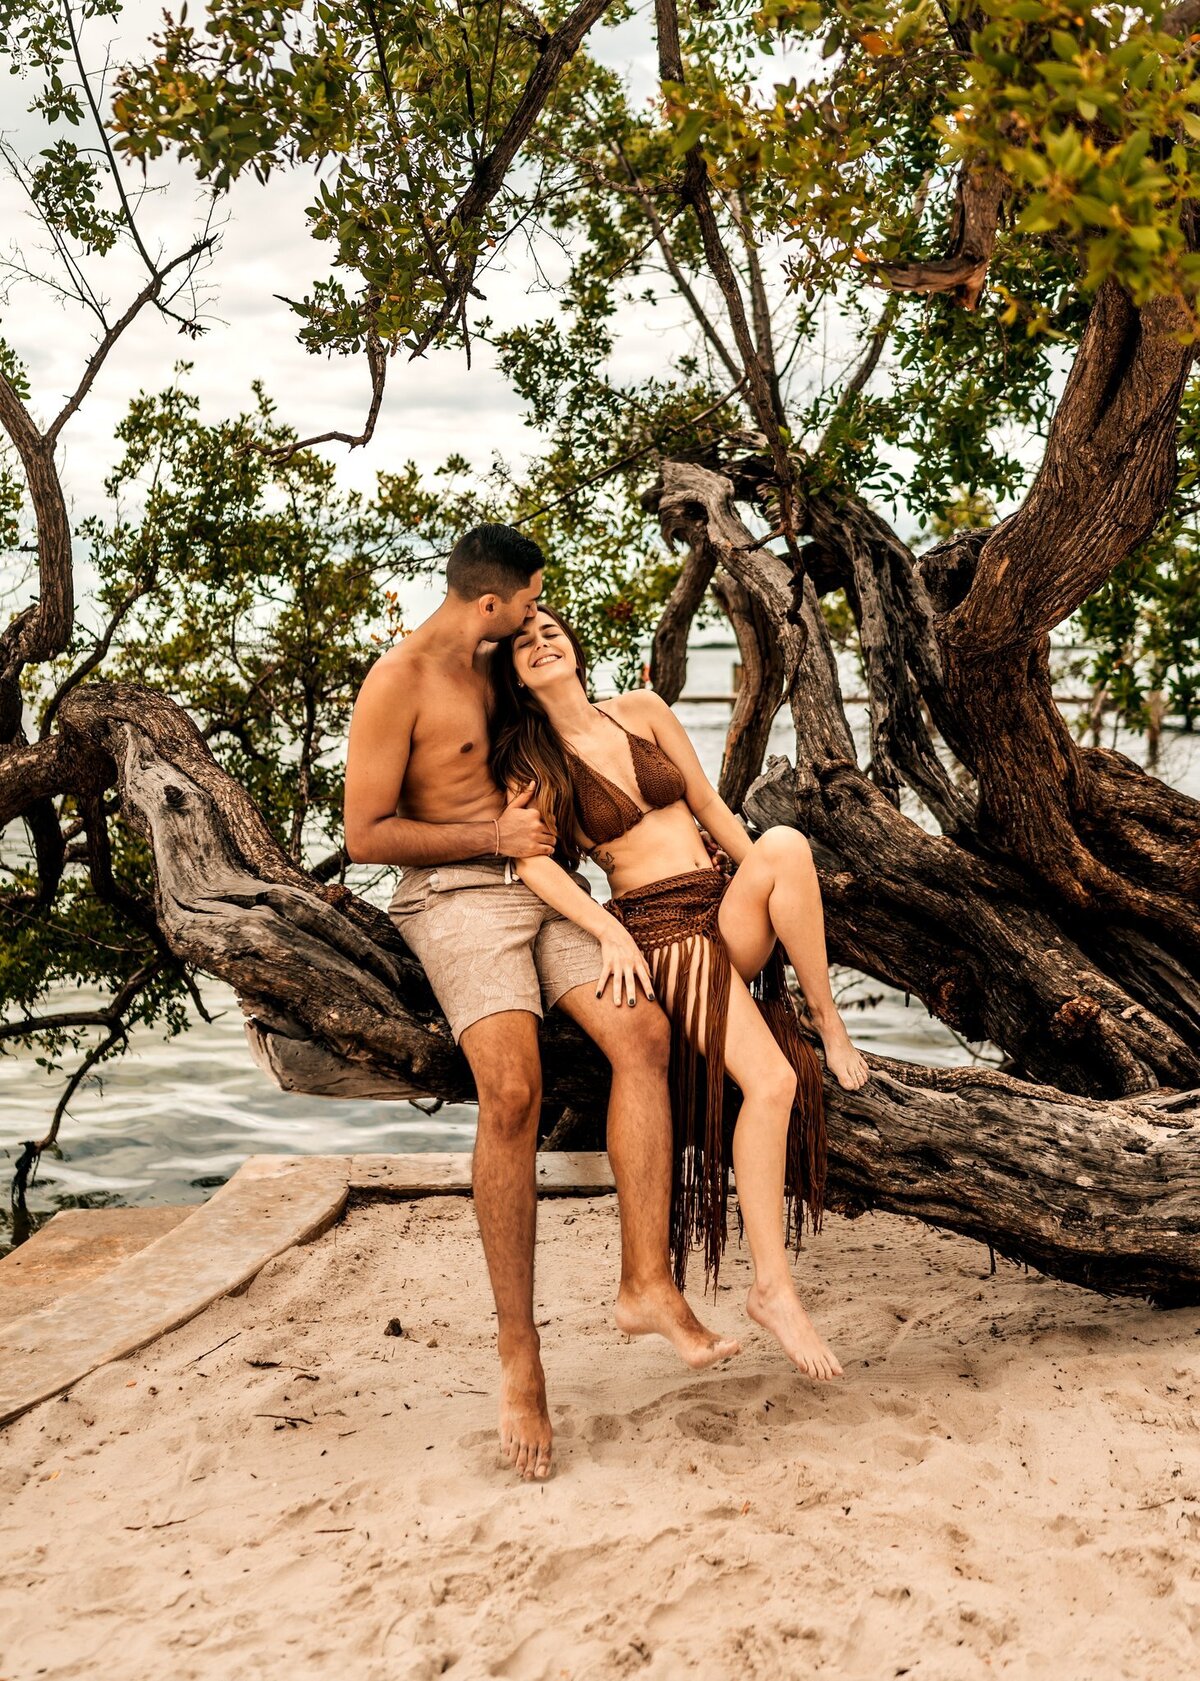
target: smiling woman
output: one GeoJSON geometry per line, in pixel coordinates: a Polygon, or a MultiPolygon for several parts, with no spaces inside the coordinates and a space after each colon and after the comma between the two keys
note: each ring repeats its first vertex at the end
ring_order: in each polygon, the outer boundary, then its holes
{"type": "MultiPolygon", "coordinates": [[[[497,778],[513,789],[532,781],[547,822],[555,825],[559,853],[573,862],[584,850],[605,869],[615,894],[608,907],[646,959],[635,971],[646,991],[660,998],[672,1021],[671,1091],[675,1158],[671,1230],[677,1282],[683,1283],[690,1246],[702,1241],[707,1274],[715,1280],[725,1242],[730,1150],[726,1134],[724,1076],[728,1072],[743,1094],[730,1141],[741,1211],[756,1270],[747,1310],[774,1333],[795,1364],[817,1378],[835,1377],[841,1369],[802,1309],[792,1284],[778,1212],[786,1203],[788,1228],[798,1247],[805,1206],[814,1229],[820,1224],[825,1184],[825,1135],[819,1064],[798,1026],[783,977],[782,954],[791,960],[830,1067],[844,1089],[855,1090],[867,1079],[867,1063],[851,1045],[830,991],[818,883],[805,842],[793,831],[771,831],[754,843],[711,785],[684,730],[659,698],[646,690],[618,697],[602,709],[589,703],[582,647],[562,616],[543,604],[527,626],[496,653],[493,763],[497,778]],[[708,858],[699,823],[739,869],[731,883],[708,858]]],[[[588,927],[594,915],[555,858],[519,858],[517,872],[549,904],[588,927]]]]}

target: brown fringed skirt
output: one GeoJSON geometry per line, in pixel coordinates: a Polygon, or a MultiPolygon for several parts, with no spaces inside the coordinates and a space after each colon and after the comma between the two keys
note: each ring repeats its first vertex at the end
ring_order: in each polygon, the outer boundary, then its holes
{"type": "MultiPolygon", "coordinates": [[[[726,1214],[732,1138],[732,1109],[726,1104],[725,1045],[732,964],[718,928],[718,912],[729,881],[715,867],[668,878],[610,900],[606,908],[624,925],[646,957],[659,1000],[672,1022],[669,1077],[673,1122],[673,1165],[670,1242],[675,1281],[682,1289],[690,1247],[703,1244],[706,1280],[715,1283],[727,1234],[726,1214]],[[698,1050],[701,1032],[708,1048],[706,1058],[698,1050]],[[702,1084],[699,1062],[707,1064],[702,1084]]],[[[806,1206],[811,1231],[819,1231],[825,1193],[826,1145],[821,1066],[813,1049],[803,1037],[786,983],[782,951],[778,944],[751,989],[770,1030],[797,1075],[797,1086],[787,1138],[785,1193],[788,1239],[799,1249],[806,1206]]]]}

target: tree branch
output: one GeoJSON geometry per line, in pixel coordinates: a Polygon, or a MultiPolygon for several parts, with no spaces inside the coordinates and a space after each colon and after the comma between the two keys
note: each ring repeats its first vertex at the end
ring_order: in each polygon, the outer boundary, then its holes
{"type": "Polygon", "coordinates": [[[704,598],[717,566],[717,556],[710,544],[690,546],[679,575],[660,617],[653,640],[650,663],[650,685],[671,706],[678,700],[686,679],[688,638],[694,618],[704,598]]]}
{"type": "MultiPolygon", "coordinates": [[[[943,687],[943,662],[936,637],[934,610],[915,558],[885,522],[856,497],[822,489],[809,500],[812,533],[824,550],[839,554],[848,595],[856,617],[867,680],[872,755],[870,774],[888,798],[898,806],[901,783],[911,786],[936,818],[945,834],[965,838],[974,833],[974,802],[952,782],[937,754],[922,708],[921,695],[939,702],[943,687]]],[[[957,738],[952,729],[947,737],[953,747],[957,738]]]]}
{"type": "Polygon", "coordinates": [[[787,424],[776,363],[770,307],[757,245],[750,226],[749,210],[745,192],[742,188],[737,194],[724,194],[725,203],[741,237],[746,256],[755,342],[758,355],[766,371],[775,416],[781,427],[787,424]]]}
{"type": "MultiPolygon", "coordinates": [[[[722,237],[712,203],[707,166],[698,142],[685,155],[681,196],[696,214],[706,259],[724,299],[736,345],[748,383],[748,396],[756,419],[766,439],[775,472],[782,535],[787,545],[792,571],[798,579],[803,573],[803,564],[798,542],[797,491],[793,465],[781,428],[772,391],[776,371],[764,365],[753,340],[738,281],[722,237]]],[[[660,81],[682,86],[685,79],[676,0],[655,0],[658,41],[660,81]]]]}
{"type": "Polygon", "coordinates": [[[696,414],[674,424],[657,435],[647,443],[630,452],[573,485],[570,490],[513,520],[513,524],[519,527],[572,499],[581,491],[610,477],[660,448],[666,441],[680,431],[697,426],[731,402],[744,387],[745,381],[743,377],[734,388],[696,414]]]}
{"type": "Polygon", "coordinates": [[[353,448],[366,446],[372,439],[381,409],[385,390],[387,370],[387,352],[372,321],[366,333],[366,352],[371,384],[371,399],[362,431],[356,435],[334,430],[302,439],[292,444],[278,448],[252,441],[247,447],[257,450],[279,464],[286,464],[301,450],[329,442],[342,442],[353,448]]]}
{"type": "Polygon", "coordinates": [[[54,462],[52,445],[41,436],[10,380],[0,371],[0,424],[13,442],[22,461],[37,526],[39,567],[39,599],[15,618],[0,636],[0,746],[17,739],[21,726],[20,674],[25,664],[51,659],[69,646],[74,616],[74,597],[70,526],[64,497],[54,462]]]}
{"type": "Polygon", "coordinates": [[[82,1010],[37,1017],[27,1017],[0,1023],[0,1039],[23,1038],[72,1030],[79,1027],[112,1025],[112,1012],[108,1010],[82,1010]]]}
{"type": "MultiPolygon", "coordinates": [[[[17,818],[26,816],[31,807],[41,800],[50,800],[65,793],[75,793],[90,785],[101,785],[105,779],[103,758],[83,742],[58,733],[34,742],[18,744],[0,754],[0,831],[17,818]]],[[[111,777],[111,765],[106,769],[111,777]]]]}
{"type": "Polygon", "coordinates": [[[41,1154],[55,1143],[64,1114],[83,1081],[94,1067],[128,1035],[129,1024],[125,1017],[127,1011],[160,968],[160,960],[155,958],[130,979],[115,997],[109,1009],[96,1014],[110,1027],[107,1036],[88,1051],[69,1079],[56,1104],[47,1133],[39,1140],[26,1141],[15,1167],[13,1181],[13,1195],[19,1206],[23,1206],[31,1169],[35,1172],[41,1154]]]}
{"type": "Polygon", "coordinates": [[[869,269],[879,277],[879,283],[898,291],[922,293],[947,293],[966,310],[975,310],[981,297],[996,239],[1001,208],[1011,189],[1007,178],[998,169],[964,166],[958,177],[947,254],[942,260],[918,259],[910,262],[868,263],[869,269]]]}
{"type": "MultiPolygon", "coordinates": [[[[878,321],[868,336],[865,352],[840,394],[828,424],[815,452],[817,456],[823,455],[829,444],[835,424],[867,386],[877,367],[889,334],[899,312],[899,296],[894,293],[886,300],[878,321]]],[[[923,215],[933,171],[926,170],[916,191],[908,218],[909,226],[918,226],[923,215]]]]}
{"type": "Polygon", "coordinates": [[[634,169],[618,139],[613,142],[617,155],[629,178],[633,191],[646,216],[657,244],[677,289],[688,305],[704,336],[730,375],[741,383],[745,381],[745,374],[727,348],[683,271],[666,228],[649,193],[634,169]]]}
{"type": "Polygon", "coordinates": [[[46,707],[39,733],[43,739],[50,734],[53,723],[63,700],[77,685],[88,677],[106,658],[116,631],[133,606],[154,587],[156,573],[155,569],[130,587],[112,614],[102,634],[86,657],[72,670],[55,691],[46,707]]]}
{"type": "Polygon", "coordinates": [[[103,306],[92,289],[80,265],[56,225],[35,193],[33,183],[24,162],[7,142],[0,138],[0,153],[29,200],[31,207],[50,237],[72,281],[72,287],[68,288],[48,278],[36,274],[25,265],[4,260],[4,266],[50,287],[64,297],[73,298],[95,315],[104,329],[107,325],[103,306]]]}
{"type": "MultiPolygon", "coordinates": [[[[499,191],[513,161],[557,85],[563,70],[574,56],[587,33],[609,7],[613,0],[583,0],[548,38],[511,117],[494,147],[476,164],[473,179],[443,223],[447,236],[464,232],[479,220],[499,191]]],[[[477,258],[465,252],[456,263],[443,301],[411,353],[413,358],[422,355],[449,319],[465,304],[466,295],[473,281],[477,258]]]]}
{"type": "Polygon", "coordinates": [[[775,717],[784,698],[785,664],[774,636],[774,628],[753,596],[740,581],[721,568],[717,573],[712,590],[734,630],[741,658],[741,675],[727,732],[719,780],[719,793],[732,810],[739,811],[751,785],[761,773],[775,717]]]}
{"type": "Polygon", "coordinates": [[[125,221],[138,252],[151,276],[158,279],[160,271],[143,242],[134,217],[108,136],[108,129],[95,98],[88,75],[84,67],[70,0],[62,0],[62,9],[69,34],[76,66],[93,119],[97,134],[105,151],[111,177],[120,202],[125,221]]]}
{"type": "Polygon", "coordinates": [[[129,1006],[149,980],[158,972],[160,966],[157,959],[139,969],[115,994],[111,1002],[105,1007],[92,1010],[68,1011],[40,1017],[28,1017],[9,1022],[0,1022],[0,1039],[23,1037],[66,1031],[83,1026],[112,1026],[121,1020],[129,1006]]]}
{"type": "Polygon", "coordinates": [[[1001,652],[1029,648],[1078,607],[1151,530],[1167,506],[1176,484],[1176,428],[1180,401],[1194,355],[1194,344],[1183,339],[1192,318],[1184,300],[1163,296],[1138,309],[1111,279],[1098,292],[1049,432],[1043,460],[1023,506],[984,543],[967,597],[945,619],[940,633],[962,660],[992,660],[1001,652]]]}
{"type": "Polygon", "coordinates": [[[866,387],[876,370],[899,309],[898,297],[894,295],[888,298],[878,320],[868,335],[866,349],[842,390],[826,428],[814,452],[817,457],[823,455],[828,448],[835,424],[849,409],[854,400],[866,387]]]}
{"type": "Polygon", "coordinates": [[[160,269],[155,270],[151,279],[117,322],[107,328],[88,363],[79,385],[44,435],[44,447],[53,448],[62,429],[78,409],[91,387],[111,349],[147,303],[158,301],[167,276],[180,265],[194,261],[215,243],[215,236],[206,236],[172,259],[160,269]]]}

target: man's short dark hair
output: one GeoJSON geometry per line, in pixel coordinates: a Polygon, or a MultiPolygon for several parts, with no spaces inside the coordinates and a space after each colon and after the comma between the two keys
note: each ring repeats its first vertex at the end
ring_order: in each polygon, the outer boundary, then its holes
{"type": "Polygon", "coordinates": [[[526,588],[533,574],[544,567],[544,556],[536,543],[513,527],[502,524],[484,524],[467,532],[455,543],[446,565],[447,586],[462,599],[472,601],[491,593],[507,602],[518,589],[526,588]]]}

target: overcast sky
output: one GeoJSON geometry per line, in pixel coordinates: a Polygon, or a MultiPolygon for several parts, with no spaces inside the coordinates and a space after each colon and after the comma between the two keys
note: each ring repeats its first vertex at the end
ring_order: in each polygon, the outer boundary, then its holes
{"type": "MultiPolygon", "coordinates": [[[[223,202],[220,250],[204,276],[206,336],[193,344],[153,310],[146,310],[111,354],[86,402],[64,433],[59,457],[74,518],[106,508],[102,482],[115,457],[114,430],[134,392],[164,387],[177,359],[195,363],[189,382],[209,420],[236,413],[251,402],[250,381],[259,376],[277,402],[280,417],[306,435],[331,429],[359,432],[370,395],[364,361],[310,357],[296,342],[297,319],[275,294],[303,295],[322,272],[329,247],[309,238],[304,210],[315,194],[310,172],[277,175],[265,186],[243,179],[223,202]]],[[[487,344],[476,342],[470,370],[460,350],[436,350],[417,363],[398,356],[391,365],[384,410],[372,443],[362,451],[327,445],[344,484],[370,490],[377,474],[412,460],[428,471],[454,451],[485,467],[495,450],[511,458],[536,450],[537,437],[521,428],[519,406],[499,376],[487,344]]],[[[95,318],[31,283],[10,281],[0,329],[29,369],[37,418],[47,423],[77,382],[95,339],[95,318]]],[[[691,317],[667,284],[659,306],[623,306],[617,319],[618,343],[609,371],[616,382],[659,371],[698,339],[691,317]]],[[[514,242],[481,282],[487,301],[474,306],[501,327],[553,314],[556,304],[523,247],[514,242]]],[[[169,255],[187,247],[203,211],[196,180],[170,163],[159,163],[150,178],[165,189],[145,202],[138,219],[150,249],[169,255]]],[[[626,77],[635,104],[657,87],[649,0],[634,17],[614,29],[593,31],[588,49],[626,77]]],[[[108,41],[113,62],[140,57],[161,14],[157,0],[133,0],[114,24],[101,19],[86,26],[83,49],[90,69],[101,70],[108,41]]],[[[17,183],[0,177],[0,250],[54,270],[40,230],[17,183]]],[[[45,132],[25,111],[36,84],[0,77],[0,131],[26,157],[45,144],[45,132]]],[[[145,282],[145,271],[125,246],[88,266],[91,282],[118,314],[145,282]]],[[[855,358],[857,346],[833,323],[823,348],[797,371],[800,383],[824,383],[855,358]]],[[[786,76],[797,66],[780,57],[768,62],[770,76],[786,76]]],[[[606,459],[605,439],[598,439],[588,470],[606,459]]],[[[781,320],[795,315],[791,300],[780,296],[781,320]]],[[[548,249],[542,256],[553,281],[556,255],[548,249]]]]}
{"type": "MultiPolygon", "coordinates": [[[[309,238],[303,209],[313,198],[313,175],[301,171],[275,176],[265,187],[244,179],[224,202],[221,247],[205,278],[207,335],[194,345],[154,311],[146,310],[110,356],[92,392],[64,435],[61,466],[77,517],[103,506],[102,478],[114,456],[113,431],[133,392],[165,385],[177,358],[195,362],[191,383],[209,418],[230,414],[250,401],[250,380],[258,376],[278,402],[281,416],[304,435],[329,429],[360,431],[369,395],[365,362],[311,357],[296,342],[297,319],[275,294],[303,295],[322,270],[327,248],[309,238]]],[[[352,452],[330,446],[344,482],[370,489],[376,473],[412,459],[429,469],[455,450],[484,465],[493,451],[536,446],[532,435],[519,439],[519,407],[498,375],[488,346],[476,342],[469,371],[461,351],[435,351],[415,364],[400,357],[392,363],[383,415],[370,447],[352,452]]],[[[95,339],[93,317],[29,283],[10,284],[1,329],[29,368],[39,420],[47,421],[75,385],[95,339]]],[[[669,300],[664,308],[625,313],[613,377],[638,377],[658,369],[694,336],[682,309],[669,300]]],[[[146,202],[139,218],[150,248],[170,254],[186,246],[198,221],[201,200],[195,181],[169,164],[151,172],[168,190],[146,202]]],[[[492,269],[481,284],[488,301],[474,305],[502,326],[554,313],[554,305],[522,248],[513,243],[504,269],[492,269]]],[[[655,85],[647,24],[639,18],[591,39],[613,66],[628,71],[639,98],[655,85]]],[[[0,184],[0,246],[36,266],[44,240],[18,185],[6,177],[0,184]]],[[[28,155],[45,141],[25,109],[34,86],[6,76],[0,79],[0,128],[17,150],[28,155]]],[[[129,251],[90,264],[92,282],[118,310],[144,284],[145,274],[129,251]]],[[[157,4],[133,0],[111,31],[114,59],[136,56],[160,14],[157,4]]],[[[107,23],[89,24],[84,44],[90,66],[102,66],[107,23]]]]}

